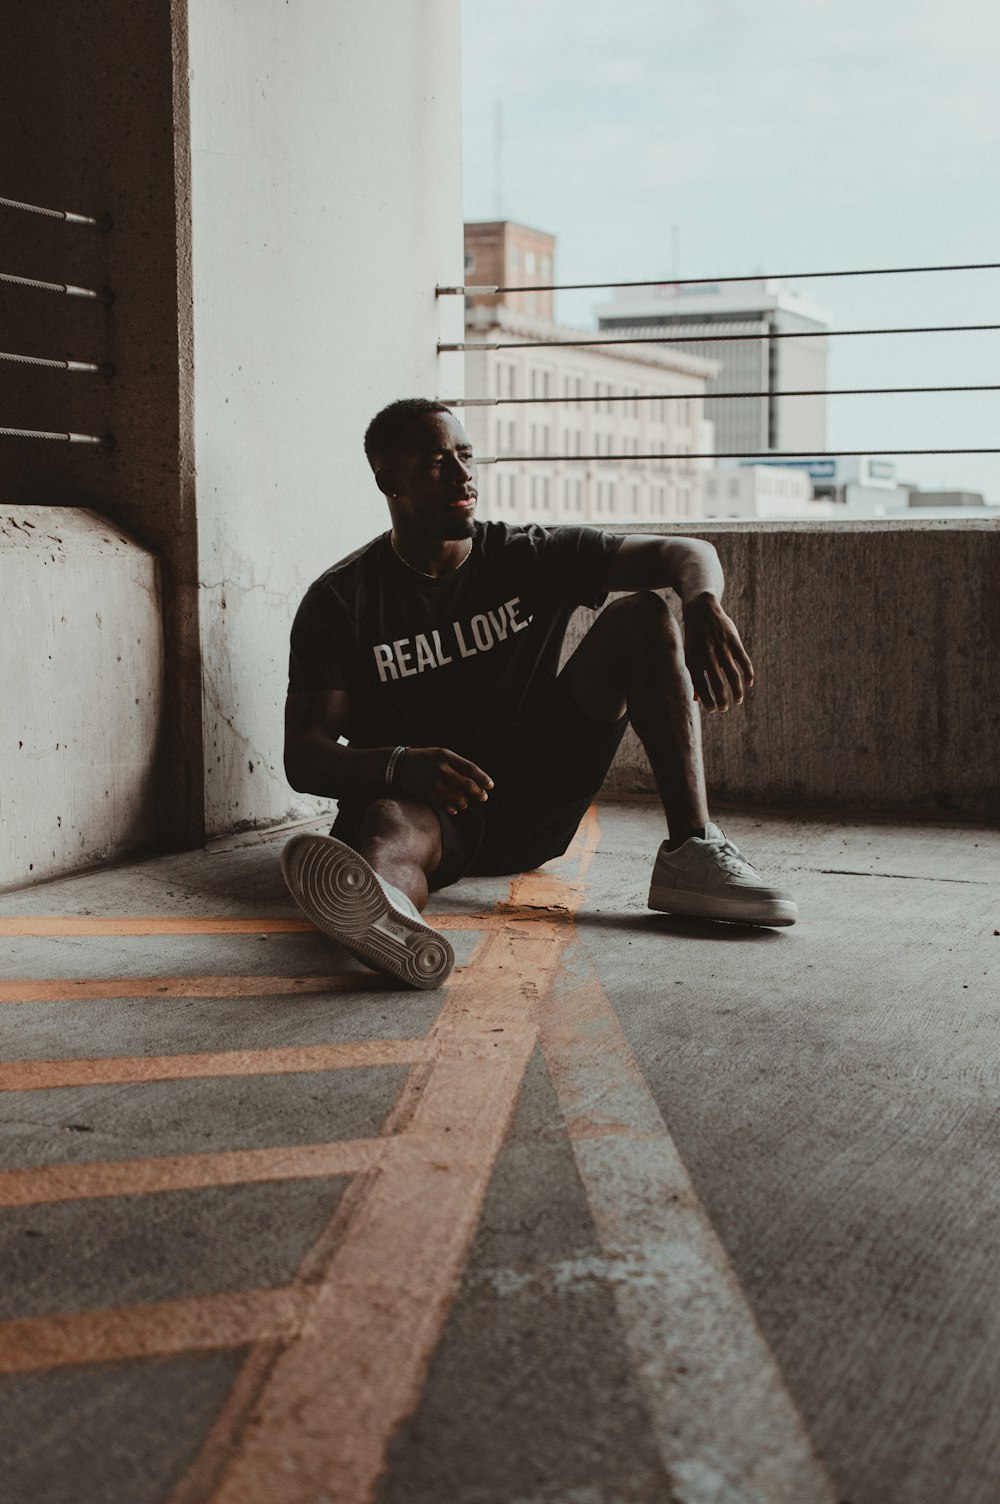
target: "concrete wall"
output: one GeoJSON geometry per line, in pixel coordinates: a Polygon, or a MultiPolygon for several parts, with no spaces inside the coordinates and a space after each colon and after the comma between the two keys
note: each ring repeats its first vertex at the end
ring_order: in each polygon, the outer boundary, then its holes
{"type": "Polygon", "coordinates": [[[387,514],[362,453],[363,430],[377,409],[397,397],[462,391],[462,356],[437,357],[437,338],[462,339],[462,302],[434,299],[435,283],[461,283],[463,258],[460,158],[460,75],[458,5],[452,0],[297,0],[292,7],[279,0],[191,0],[189,11],[195,382],[194,399],[208,834],[275,821],[312,806],[288,788],[280,765],[289,622],[306,586],[321,570],[387,526],[387,514]]]}
{"type": "Polygon", "coordinates": [[[29,883],[74,867],[85,866],[147,843],[154,833],[162,786],[156,764],[162,704],[163,649],[156,560],[93,513],[59,508],[0,507],[0,670],[4,691],[0,761],[0,888],[29,883]]]}
{"type": "MultiPolygon", "coordinates": [[[[288,630],[298,596],[319,570],[386,525],[384,508],[362,457],[362,432],[377,407],[400,395],[462,390],[462,356],[436,357],[437,338],[462,339],[462,302],[434,299],[434,284],[462,282],[459,0],[155,0],[60,0],[60,4],[9,7],[0,57],[0,194],[37,204],[113,216],[110,234],[0,210],[5,241],[0,271],[113,289],[110,305],[0,286],[4,349],[36,355],[114,361],[114,377],[77,377],[0,363],[0,424],[115,434],[113,452],[0,439],[0,506],[83,506],[113,519],[159,557],[166,658],[161,750],[165,776],[139,830],[124,807],[119,835],[184,845],[235,827],[268,824],[310,807],[288,789],[280,772],[281,719],[288,630]]],[[[75,686],[59,683],[44,706],[32,697],[31,664],[24,662],[19,734],[48,721],[75,686]]],[[[110,725],[106,705],[91,704],[95,747],[110,725]]],[[[106,780],[84,759],[72,771],[88,768],[101,799],[106,780]]],[[[40,847],[48,815],[38,808],[40,847]]]]}
{"type": "MultiPolygon", "coordinates": [[[[696,533],[716,544],[727,574],[726,608],[737,624],[757,669],[757,683],[744,708],[703,718],[710,791],[718,800],[786,808],[854,809],[920,817],[1000,818],[1000,699],[996,689],[1000,650],[1000,526],[996,522],[934,523],[872,521],[854,525],[834,523],[715,524],[696,533]]],[[[642,750],[630,731],[607,784],[615,792],[655,791],[642,750]]],[[[581,613],[574,623],[577,638],[586,624],[581,613]]]]}
{"type": "Polygon", "coordinates": [[[91,508],[115,521],[160,558],[163,617],[168,645],[165,682],[164,753],[171,775],[152,814],[163,840],[195,840],[202,830],[202,759],[191,393],[190,301],[188,251],[185,13],[183,0],[61,0],[56,4],[6,6],[0,52],[0,195],[44,206],[113,217],[110,234],[0,209],[0,271],[112,290],[110,305],[0,285],[2,349],[47,357],[114,362],[112,379],[0,363],[0,424],[116,435],[115,451],[0,438],[0,504],[91,508]]]}

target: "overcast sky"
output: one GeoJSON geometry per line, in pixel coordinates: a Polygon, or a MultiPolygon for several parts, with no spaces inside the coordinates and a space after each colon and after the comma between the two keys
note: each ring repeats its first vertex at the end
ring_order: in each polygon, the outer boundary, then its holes
{"type": "MultiPolygon", "coordinates": [[[[557,235],[557,281],[671,277],[677,243],[680,277],[1000,260],[1000,7],[995,0],[655,0],[463,0],[466,218],[514,218],[557,235]],[[502,169],[497,180],[495,102],[503,107],[502,169]]],[[[891,453],[895,448],[1000,446],[1000,393],[829,399],[829,446],[891,453]]],[[[829,312],[833,326],[1000,322],[1000,270],[951,274],[828,280],[796,284],[829,312]]],[[[1000,332],[831,340],[830,386],[1000,383],[1000,332]]],[[[975,488],[1000,503],[998,456],[900,459],[900,474],[923,485],[975,488]]],[[[601,294],[566,294],[558,312],[567,323],[588,324],[601,294]]]]}

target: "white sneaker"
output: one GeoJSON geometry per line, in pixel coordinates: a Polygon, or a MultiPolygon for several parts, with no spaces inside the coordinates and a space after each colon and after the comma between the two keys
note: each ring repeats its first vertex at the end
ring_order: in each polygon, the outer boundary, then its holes
{"type": "Polygon", "coordinates": [[[451,972],[456,957],[447,939],[424,922],[410,898],[378,875],[361,855],[334,837],[300,833],[285,845],[280,860],[282,873],[295,902],[322,932],[333,938],[372,967],[418,988],[429,989],[440,986],[451,972]]]}
{"type": "Polygon", "coordinates": [[[685,916],[771,926],[793,925],[797,918],[797,907],[789,892],[764,883],[756,871],[718,826],[710,823],[705,827],[705,838],[693,837],[671,852],[665,842],[661,845],[654,866],[648,900],[649,908],[685,916]]]}

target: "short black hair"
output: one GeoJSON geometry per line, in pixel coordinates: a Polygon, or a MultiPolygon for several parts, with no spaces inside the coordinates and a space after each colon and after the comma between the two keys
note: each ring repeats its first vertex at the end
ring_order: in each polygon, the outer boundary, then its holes
{"type": "Polygon", "coordinates": [[[371,420],[364,437],[365,454],[374,470],[377,462],[385,458],[401,441],[405,428],[415,419],[430,413],[451,413],[451,409],[441,402],[424,398],[398,399],[384,408],[371,420]]]}

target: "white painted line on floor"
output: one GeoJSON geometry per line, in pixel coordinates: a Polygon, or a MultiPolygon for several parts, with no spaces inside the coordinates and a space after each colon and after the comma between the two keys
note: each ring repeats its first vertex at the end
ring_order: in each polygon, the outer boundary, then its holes
{"type": "Polygon", "coordinates": [[[541,1015],[541,1041],[548,1069],[562,1107],[604,1258],[622,1272],[610,1282],[630,1356],[642,1387],[659,1450],[678,1504],[836,1504],[836,1491],[819,1461],[774,1359],[705,1212],[585,950],[580,943],[563,959],[568,966],[541,1015]]]}

